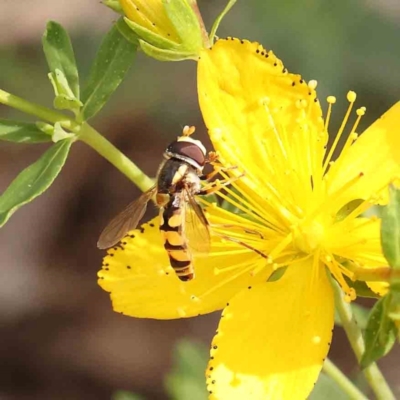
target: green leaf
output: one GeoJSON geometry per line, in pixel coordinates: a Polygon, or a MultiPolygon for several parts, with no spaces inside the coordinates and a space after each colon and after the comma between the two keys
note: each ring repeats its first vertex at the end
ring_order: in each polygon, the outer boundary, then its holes
{"type": "Polygon", "coordinates": [[[400,269],[400,190],[391,185],[389,189],[390,201],[388,205],[383,209],[381,217],[382,221],[381,226],[381,241],[384,255],[391,267],[396,269],[400,269]]]}
{"type": "Polygon", "coordinates": [[[172,368],[172,372],[168,374],[165,380],[166,389],[170,397],[175,400],[207,400],[208,396],[204,375],[208,360],[208,350],[203,346],[196,345],[186,340],[182,340],[175,348],[174,357],[174,363],[172,368]]]}
{"type": "Polygon", "coordinates": [[[59,142],[51,147],[34,163],[20,173],[0,197],[0,227],[4,225],[11,216],[17,209],[31,201],[43,193],[53,182],[61,170],[66,160],[70,148],[73,141],[70,139],[59,142]]]}
{"type": "Polygon", "coordinates": [[[158,48],[149,44],[142,40],[139,40],[142,50],[149,56],[161,61],[179,61],[189,59],[194,59],[197,57],[194,53],[182,52],[175,50],[166,50],[158,48]]]}
{"type": "Polygon", "coordinates": [[[360,361],[360,366],[364,369],[374,362],[388,353],[394,345],[396,337],[396,328],[394,322],[387,316],[387,304],[389,297],[386,296],[378,301],[371,310],[364,336],[366,349],[360,361]]]}
{"type": "Polygon", "coordinates": [[[69,88],[74,97],[79,100],[79,80],[77,67],[71,42],[67,32],[61,25],[53,21],[47,23],[47,28],[43,36],[42,41],[44,52],[51,72],[56,74],[56,70],[61,71],[66,80],[69,88]]]}
{"type": "Polygon", "coordinates": [[[48,74],[48,76],[55,92],[56,96],[53,103],[55,108],[60,110],[66,109],[71,110],[77,113],[79,109],[83,104],[75,96],[72,92],[70,88],[67,80],[64,74],[61,70],[57,69],[55,71],[48,74]]]}
{"type": "Polygon", "coordinates": [[[115,23],[104,38],[96,56],[94,63],[90,72],[88,82],[83,92],[82,96],[84,105],[82,109],[80,118],[84,121],[94,116],[104,105],[122,81],[133,62],[136,52],[137,46],[126,40],[124,36],[120,33],[115,23]]]}
{"type": "Polygon", "coordinates": [[[183,52],[188,52],[197,53],[202,46],[202,34],[198,19],[192,7],[189,5],[187,0],[163,0],[163,5],[169,19],[174,26],[179,37],[181,38],[183,46],[183,52]]]}
{"type": "Polygon", "coordinates": [[[388,295],[387,315],[394,321],[400,322],[400,287],[399,283],[390,286],[390,291],[388,295]]]}
{"type": "Polygon", "coordinates": [[[211,30],[210,36],[210,40],[211,44],[213,44],[215,39],[216,33],[217,30],[222,20],[229,11],[233,6],[236,2],[238,0],[230,0],[222,12],[217,18],[214,23],[211,30]]]}
{"type": "Polygon", "coordinates": [[[48,142],[52,140],[50,135],[48,135],[41,131],[34,123],[31,123],[1,119],[0,120],[0,140],[2,140],[19,143],[39,143],[48,142]]]}

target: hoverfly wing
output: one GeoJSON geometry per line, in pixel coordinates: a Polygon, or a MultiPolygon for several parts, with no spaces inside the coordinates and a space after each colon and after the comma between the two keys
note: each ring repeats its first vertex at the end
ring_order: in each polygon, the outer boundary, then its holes
{"type": "Polygon", "coordinates": [[[135,229],[146,211],[148,203],[157,191],[155,186],[145,192],[137,199],[131,203],[119,214],[114,219],[113,218],[102,232],[97,243],[97,247],[100,249],[106,249],[116,244],[131,230],[135,229]]]}
{"type": "Polygon", "coordinates": [[[196,201],[193,195],[188,190],[184,190],[183,193],[187,200],[186,202],[181,203],[186,205],[183,227],[184,234],[188,241],[188,245],[195,255],[200,254],[205,255],[209,253],[211,240],[210,238],[209,223],[201,206],[196,201]]]}

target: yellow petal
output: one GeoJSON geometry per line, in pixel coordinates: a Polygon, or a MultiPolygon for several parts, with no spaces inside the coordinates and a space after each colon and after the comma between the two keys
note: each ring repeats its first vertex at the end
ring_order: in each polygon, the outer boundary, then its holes
{"type": "Polygon", "coordinates": [[[264,283],[243,291],[233,298],[223,312],[223,316],[212,344],[211,357],[207,372],[207,382],[211,400],[258,400],[262,399],[293,400],[307,398],[317,379],[330,346],[334,317],[334,302],[332,290],[324,268],[318,267],[318,271],[312,269],[311,262],[304,261],[289,266],[283,278],[275,282],[264,283]]]}
{"type": "MultiPolygon", "coordinates": [[[[281,61],[270,51],[266,51],[260,44],[231,38],[217,41],[213,48],[202,51],[198,66],[198,93],[201,110],[215,149],[219,152],[224,163],[239,166],[232,173],[244,171],[246,175],[238,183],[242,190],[247,191],[248,197],[264,199],[285,205],[288,201],[301,207],[298,192],[312,194],[311,176],[319,172],[323,157],[326,140],[320,106],[316,98],[315,85],[308,85],[297,75],[288,73],[281,61]],[[291,184],[287,185],[289,179],[291,184]]],[[[305,204],[308,198],[303,195],[305,204]]]]}
{"type": "Polygon", "coordinates": [[[393,106],[379,119],[372,124],[344,154],[341,154],[328,173],[329,189],[330,194],[339,191],[337,202],[339,208],[353,199],[368,199],[372,198],[372,201],[381,204],[386,204],[388,197],[387,185],[395,178],[400,176],[400,136],[399,132],[400,122],[400,101],[393,106]],[[362,174],[358,181],[349,188],[340,193],[340,188],[344,186],[349,180],[356,178],[362,174]]]}
{"type": "Polygon", "coordinates": [[[361,267],[365,266],[366,268],[379,267],[387,264],[382,252],[380,235],[381,225],[381,220],[377,218],[357,218],[349,220],[345,219],[333,225],[329,231],[326,238],[326,248],[329,252],[345,259],[349,259],[355,261],[361,267]]]}
{"type": "Polygon", "coordinates": [[[367,286],[375,293],[382,297],[388,293],[389,289],[389,284],[386,282],[366,282],[367,286]]]}
{"type": "Polygon", "coordinates": [[[224,243],[220,238],[213,238],[210,254],[204,257],[195,258],[195,277],[192,281],[184,282],[179,280],[170,266],[159,229],[159,219],[155,218],[140,229],[130,232],[133,237],[123,238],[123,248],[118,246],[110,250],[108,255],[104,259],[103,268],[99,273],[99,284],[102,288],[110,293],[114,310],[130,316],[146,318],[167,319],[189,317],[212,312],[223,308],[231,297],[244,288],[255,283],[265,281],[269,275],[265,271],[253,276],[251,267],[263,261],[259,255],[235,243],[224,243]],[[217,273],[225,267],[232,267],[226,272],[217,273]]]}

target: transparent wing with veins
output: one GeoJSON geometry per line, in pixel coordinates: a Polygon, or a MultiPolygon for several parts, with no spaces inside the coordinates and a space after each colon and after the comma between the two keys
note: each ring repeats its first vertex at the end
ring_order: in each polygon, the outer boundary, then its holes
{"type": "Polygon", "coordinates": [[[102,232],[97,243],[97,247],[100,249],[106,249],[113,246],[117,243],[131,230],[135,229],[145,213],[148,203],[156,193],[157,189],[154,185],[154,187],[145,192],[137,199],[131,203],[119,214],[114,219],[113,218],[102,232]]]}
{"type": "Polygon", "coordinates": [[[183,227],[183,232],[188,241],[188,245],[195,255],[206,255],[209,253],[211,240],[210,241],[209,223],[200,205],[196,201],[193,195],[189,191],[185,190],[181,193],[186,198],[180,203],[185,205],[183,227]]]}

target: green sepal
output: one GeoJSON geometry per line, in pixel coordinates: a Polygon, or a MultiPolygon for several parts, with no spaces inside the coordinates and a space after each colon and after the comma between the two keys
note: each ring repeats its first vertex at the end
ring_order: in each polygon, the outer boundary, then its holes
{"type": "Polygon", "coordinates": [[[203,46],[201,28],[197,17],[192,7],[188,4],[187,0],[163,0],[163,5],[169,19],[175,28],[176,31],[182,42],[182,49],[183,51],[197,54],[203,46]]]}
{"type": "MultiPolygon", "coordinates": [[[[389,194],[390,200],[388,205],[384,207],[381,216],[381,242],[384,255],[391,267],[395,269],[400,269],[400,190],[391,185],[389,188],[389,194]]],[[[400,283],[400,282],[391,282],[394,283],[400,283]]]]}
{"type": "Polygon", "coordinates": [[[30,144],[47,142],[51,141],[51,137],[43,132],[35,123],[31,123],[1,119],[0,120],[0,140],[2,140],[17,143],[32,143],[30,144]]]}
{"type": "Polygon", "coordinates": [[[120,84],[131,66],[136,54],[137,46],[125,39],[115,24],[114,24],[103,40],[101,44],[90,72],[88,81],[83,93],[82,97],[84,105],[78,118],[79,121],[85,121],[97,114],[120,84]]]}
{"type": "Polygon", "coordinates": [[[53,102],[55,108],[63,110],[65,109],[73,111],[77,113],[82,105],[83,105],[81,101],[75,97],[74,93],[70,89],[68,82],[63,72],[56,68],[55,72],[49,72],[48,76],[55,92],[56,96],[53,102]]]}
{"type": "Polygon", "coordinates": [[[120,4],[119,0],[102,0],[101,3],[103,4],[114,11],[122,15],[123,15],[123,10],[120,4]]]}
{"type": "Polygon", "coordinates": [[[121,34],[125,37],[126,40],[130,42],[136,46],[138,46],[139,42],[139,39],[137,34],[131,29],[129,27],[125,21],[126,20],[122,17],[116,22],[116,26],[121,34]]]}
{"type": "Polygon", "coordinates": [[[396,333],[397,331],[394,322],[387,316],[388,301],[390,301],[390,296],[385,296],[377,302],[372,309],[368,320],[364,335],[365,345],[365,351],[361,358],[360,363],[361,369],[365,368],[385,355],[392,349],[396,339],[396,333]]]}
{"type": "Polygon", "coordinates": [[[220,24],[222,20],[225,16],[230,10],[236,2],[238,0],[230,0],[224,9],[219,16],[218,16],[213,24],[210,34],[210,40],[211,44],[213,44],[216,36],[216,33],[220,24]]]}
{"type": "Polygon", "coordinates": [[[155,47],[146,42],[140,39],[139,41],[141,48],[145,54],[160,61],[179,61],[189,59],[197,59],[197,55],[192,53],[188,53],[180,52],[176,50],[166,50],[155,47]]]}
{"type": "Polygon", "coordinates": [[[49,188],[61,170],[65,162],[71,146],[73,142],[70,138],[59,142],[51,147],[34,163],[20,173],[13,181],[8,188],[4,191],[0,197],[0,227],[4,225],[15,211],[25,204],[30,202],[49,188]]]}
{"type": "Polygon", "coordinates": [[[139,37],[144,41],[157,48],[168,50],[178,50],[183,46],[179,43],[177,43],[157,34],[146,28],[145,28],[138,24],[132,21],[125,17],[124,20],[127,26],[136,33],[138,37],[139,37]]]}
{"type": "Polygon", "coordinates": [[[70,39],[66,30],[59,24],[53,21],[47,23],[47,28],[42,38],[42,44],[45,55],[50,71],[54,74],[57,70],[61,71],[65,79],[66,84],[75,99],[79,100],[80,93],[79,86],[79,80],[78,71],[72,46],[70,39]]]}

